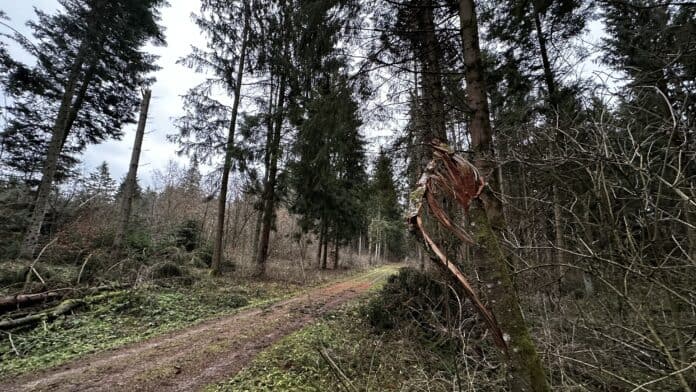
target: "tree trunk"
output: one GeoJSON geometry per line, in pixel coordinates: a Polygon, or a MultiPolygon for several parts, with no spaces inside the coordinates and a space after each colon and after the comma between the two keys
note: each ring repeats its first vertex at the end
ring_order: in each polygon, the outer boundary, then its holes
{"type": "Polygon", "coordinates": [[[535,22],[535,27],[537,32],[537,36],[544,73],[545,81],[546,82],[549,96],[549,101],[553,110],[557,112],[559,103],[558,101],[555,80],[549,59],[548,54],[545,37],[543,33],[543,30],[540,18],[535,1],[532,1],[533,11],[535,22]]]}
{"type": "Polygon", "coordinates": [[[481,55],[478,39],[478,27],[473,0],[460,0],[460,10],[461,34],[464,52],[467,104],[472,113],[469,126],[476,165],[483,174],[488,178],[489,184],[471,210],[470,214],[471,220],[474,225],[476,244],[474,248],[474,258],[486,295],[502,329],[504,338],[508,346],[507,359],[509,366],[509,383],[511,391],[550,391],[542,364],[530,335],[521,311],[504,251],[500,245],[500,232],[505,226],[501,203],[494,195],[493,191],[497,186],[497,181],[494,171],[492,133],[481,55]]]}
{"type": "Polygon", "coordinates": [[[29,225],[24,237],[20,252],[20,258],[28,260],[32,258],[38,244],[40,235],[48,205],[49,198],[57,169],[58,160],[69,131],[68,124],[71,112],[77,108],[73,103],[77,85],[87,54],[88,47],[86,39],[81,44],[66,81],[65,86],[57,116],[52,129],[52,133],[43,169],[41,182],[38,189],[32,214],[29,225]]]}
{"type": "Polygon", "coordinates": [[[77,308],[84,306],[86,302],[82,300],[74,299],[70,299],[63,302],[58,306],[52,309],[47,310],[43,312],[16,319],[12,319],[0,321],[0,330],[4,330],[37,323],[43,320],[51,321],[63,315],[68,313],[77,308]]]}
{"type": "MultiPolygon", "coordinates": [[[[242,43],[235,84],[234,100],[229,127],[221,183],[220,193],[218,201],[218,209],[214,239],[211,272],[212,275],[220,275],[222,262],[223,250],[223,244],[226,206],[230,171],[232,166],[232,157],[234,146],[234,141],[239,105],[241,98],[241,92],[246,55],[246,51],[249,31],[249,21],[246,20],[243,33],[242,43]]],[[[250,16],[245,15],[245,20],[250,16]]]]}
{"type": "Polygon", "coordinates": [[[96,71],[96,66],[98,62],[96,59],[92,59],[86,72],[79,90],[76,95],[74,102],[68,116],[66,128],[68,131],[64,133],[60,148],[62,150],[67,141],[69,130],[71,129],[85,100],[87,91],[96,71]]]}
{"type": "Polygon", "coordinates": [[[267,261],[270,235],[275,207],[275,191],[278,161],[280,153],[280,142],[284,113],[283,107],[285,98],[286,82],[285,76],[281,76],[280,86],[278,96],[277,109],[275,115],[275,121],[272,142],[268,153],[270,157],[268,177],[264,187],[264,204],[262,226],[255,272],[256,277],[265,275],[265,265],[267,261]]]}
{"type": "MultiPolygon", "coordinates": [[[[555,240],[555,251],[556,261],[559,265],[559,276],[558,281],[559,289],[559,293],[563,294],[568,291],[578,289],[580,285],[580,279],[578,274],[573,270],[567,278],[564,265],[568,262],[566,254],[564,250],[566,248],[562,222],[562,216],[560,194],[557,186],[553,184],[552,189],[553,205],[554,203],[553,213],[555,240]]],[[[547,47],[542,24],[538,10],[534,1],[532,3],[535,25],[546,85],[548,92],[548,101],[552,110],[557,116],[561,116],[559,104],[560,105],[554,74],[549,59],[547,47]]],[[[557,131],[554,135],[554,141],[559,147],[564,142],[557,131]]]]}
{"type": "Polygon", "coordinates": [[[140,115],[130,162],[129,170],[126,178],[122,195],[121,206],[121,210],[119,224],[114,241],[114,247],[119,248],[123,245],[128,228],[135,191],[137,178],[137,173],[141,151],[142,144],[144,136],[151,97],[151,90],[147,89],[143,91],[143,97],[140,110],[140,115]]]}
{"type": "Polygon", "coordinates": [[[334,262],[333,269],[336,270],[338,269],[339,263],[339,242],[338,235],[337,238],[335,240],[335,249],[334,262]]]}
{"type": "Polygon", "coordinates": [[[442,73],[440,61],[441,55],[440,45],[435,32],[435,25],[433,12],[434,4],[432,0],[419,0],[416,5],[420,7],[418,15],[418,27],[422,35],[423,44],[416,48],[419,61],[422,67],[422,75],[421,79],[422,89],[420,100],[422,104],[422,121],[425,126],[419,130],[421,147],[420,167],[424,168],[432,157],[431,149],[426,146],[436,137],[443,141],[447,141],[444,104],[444,96],[441,77],[442,73]]]}
{"type": "Polygon", "coordinates": [[[327,269],[328,248],[328,233],[324,234],[323,249],[322,260],[322,264],[321,268],[325,270],[327,269]]]}
{"type": "Polygon", "coordinates": [[[360,231],[358,239],[358,257],[361,257],[362,255],[362,234],[360,231]]]}
{"type": "Polygon", "coordinates": [[[322,223],[320,230],[320,232],[318,236],[317,250],[317,254],[316,258],[317,262],[317,268],[319,269],[321,268],[322,252],[324,236],[324,227],[322,223]]]}

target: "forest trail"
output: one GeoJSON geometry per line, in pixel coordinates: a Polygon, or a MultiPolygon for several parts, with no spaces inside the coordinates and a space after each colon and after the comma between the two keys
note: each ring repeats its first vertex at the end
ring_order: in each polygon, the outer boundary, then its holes
{"type": "Polygon", "coordinates": [[[250,309],[228,316],[203,322],[187,329],[174,332],[121,348],[97,354],[51,369],[17,377],[13,380],[0,380],[0,391],[198,391],[209,384],[224,381],[237,373],[262,351],[284,337],[312,323],[323,314],[365,293],[373,286],[398,270],[398,266],[383,266],[326,286],[310,289],[291,298],[268,305],[250,309]]]}

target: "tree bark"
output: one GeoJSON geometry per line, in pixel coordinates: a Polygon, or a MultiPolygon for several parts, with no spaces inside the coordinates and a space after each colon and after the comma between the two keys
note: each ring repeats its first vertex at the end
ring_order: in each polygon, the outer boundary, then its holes
{"type": "Polygon", "coordinates": [[[427,125],[419,130],[421,147],[417,148],[421,151],[420,166],[423,169],[432,158],[431,149],[427,147],[434,138],[438,138],[443,141],[447,140],[444,103],[444,96],[442,84],[442,71],[440,62],[441,54],[440,45],[436,35],[433,10],[434,6],[433,0],[419,0],[416,5],[419,9],[418,18],[419,29],[422,33],[422,43],[415,50],[422,67],[421,85],[422,89],[420,100],[422,104],[422,122],[427,125]]]}
{"type": "Polygon", "coordinates": [[[264,207],[263,212],[262,227],[257,258],[255,276],[261,276],[265,275],[265,267],[268,255],[270,233],[273,222],[273,217],[275,210],[275,192],[277,171],[280,152],[280,144],[281,132],[284,116],[284,112],[283,108],[285,99],[286,81],[285,76],[281,76],[272,140],[270,148],[268,152],[270,156],[270,161],[268,171],[268,177],[264,187],[264,207]]]}
{"type": "Polygon", "coordinates": [[[232,163],[232,158],[234,146],[234,141],[238,112],[241,96],[241,92],[246,55],[246,50],[248,41],[249,27],[248,15],[245,11],[245,22],[239,61],[235,83],[234,101],[231,116],[225,154],[219,199],[218,200],[218,211],[217,215],[211,267],[211,275],[220,275],[222,262],[225,217],[229,179],[232,163]]]}
{"type": "Polygon", "coordinates": [[[50,291],[48,292],[33,294],[20,294],[2,297],[0,297],[0,312],[12,309],[17,309],[43,302],[48,302],[63,297],[65,294],[57,291],[50,291]]]}
{"type": "Polygon", "coordinates": [[[22,243],[19,257],[27,260],[32,258],[36,250],[48,205],[49,198],[57,169],[58,160],[69,131],[68,125],[70,114],[76,107],[73,103],[79,78],[88,53],[88,40],[83,40],[71,67],[65,86],[57,116],[52,129],[52,134],[43,168],[41,182],[38,189],[30,222],[22,243]]]}
{"type": "Polygon", "coordinates": [[[145,89],[143,92],[143,97],[140,109],[140,114],[133,148],[131,156],[130,164],[124,186],[121,203],[121,211],[118,229],[114,241],[114,248],[121,248],[125,240],[130,218],[135,191],[137,178],[137,173],[143,140],[145,131],[151,96],[151,90],[145,89]]]}
{"type": "Polygon", "coordinates": [[[324,228],[323,224],[321,225],[319,236],[318,234],[317,253],[316,259],[317,261],[317,268],[319,269],[321,268],[322,252],[324,236],[324,228]]]}
{"type": "Polygon", "coordinates": [[[339,240],[337,237],[335,240],[334,248],[335,253],[334,258],[334,262],[333,269],[336,270],[338,269],[339,263],[339,240]]]}
{"type": "Polygon", "coordinates": [[[469,126],[474,154],[474,163],[482,174],[488,178],[489,183],[470,211],[470,219],[474,225],[476,245],[474,249],[474,258],[485,293],[497,318],[509,349],[506,357],[509,367],[509,385],[511,391],[551,391],[545,376],[545,371],[530,335],[519,305],[519,300],[513,284],[512,277],[504,252],[500,245],[500,232],[506,225],[500,201],[496,198],[492,190],[497,187],[493,158],[493,139],[479,41],[478,25],[473,0],[460,0],[460,12],[461,32],[464,54],[467,103],[472,113],[469,126]]]}
{"type": "Polygon", "coordinates": [[[325,233],[323,243],[322,263],[321,268],[322,269],[326,270],[327,268],[328,248],[328,233],[325,233]]]}
{"type": "Polygon", "coordinates": [[[37,323],[40,321],[45,319],[51,321],[62,315],[66,314],[73,310],[86,304],[86,302],[82,300],[71,299],[63,302],[58,306],[56,308],[39,313],[16,319],[5,320],[0,322],[0,330],[15,328],[21,326],[37,323]]]}

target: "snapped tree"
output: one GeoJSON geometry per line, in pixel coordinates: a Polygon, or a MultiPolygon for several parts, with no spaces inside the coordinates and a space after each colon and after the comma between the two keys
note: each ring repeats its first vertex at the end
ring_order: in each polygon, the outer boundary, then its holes
{"type": "Polygon", "coordinates": [[[29,23],[37,42],[32,43],[22,37],[15,38],[38,60],[32,68],[18,63],[13,65],[7,88],[14,100],[7,109],[10,119],[2,137],[3,144],[11,146],[11,150],[22,156],[32,156],[31,152],[25,153],[24,147],[31,149],[42,163],[40,179],[32,214],[21,248],[20,257],[31,258],[37,247],[52,188],[67,144],[72,145],[67,151],[81,151],[88,143],[97,143],[110,137],[120,137],[122,125],[134,121],[133,115],[138,103],[137,88],[151,82],[147,75],[157,68],[153,57],[140,49],[148,42],[164,44],[157,9],[167,3],[163,0],[61,0],[62,9],[52,16],[37,10],[38,21],[29,23]]]}

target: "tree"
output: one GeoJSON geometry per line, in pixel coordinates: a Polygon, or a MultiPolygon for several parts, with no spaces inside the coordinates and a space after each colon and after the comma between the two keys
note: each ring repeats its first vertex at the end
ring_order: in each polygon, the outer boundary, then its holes
{"type": "Polygon", "coordinates": [[[510,387],[512,391],[550,391],[541,360],[538,355],[519,306],[519,302],[507,261],[500,244],[500,232],[505,226],[505,221],[500,200],[493,193],[498,186],[494,170],[493,142],[482,58],[479,43],[479,32],[475,6],[473,0],[460,0],[460,18],[466,81],[467,103],[472,113],[469,122],[475,165],[483,175],[487,177],[488,184],[470,212],[470,218],[475,227],[475,258],[480,278],[484,283],[483,287],[504,334],[509,336],[507,357],[510,367],[510,387]]]}
{"type": "Polygon", "coordinates": [[[612,67],[625,73],[628,77],[626,94],[622,98],[627,117],[633,118],[639,116],[645,121],[647,130],[654,131],[659,127],[651,113],[655,113],[672,122],[672,111],[668,108],[671,104],[676,111],[677,119],[684,118],[692,127],[696,119],[696,95],[693,82],[696,78],[696,55],[693,50],[693,46],[696,41],[696,18],[693,6],[683,5],[660,5],[653,1],[640,0],[606,2],[603,7],[608,36],[604,42],[604,61],[612,67]]]}
{"type": "MultiPolygon", "coordinates": [[[[327,248],[330,240],[336,245],[354,238],[364,227],[364,206],[361,200],[366,184],[364,142],[358,130],[362,123],[357,114],[358,107],[353,97],[345,76],[336,75],[332,78],[328,77],[308,105],[307,117],[301,125],[292,150],[297,159],[290,164],[293,198],[291,202],[291,211],[300,215],[300,225],[304,231],[313,231],[319,235],[319,247],[327,248]]],[[[326,268],[326,262],[318,260],[318,264],[326,268]]]]}
{"type": "Polygon", "coordinates": [[[133,201],[135,197],[138,185],[137,182],[137,173],[148,113],[151,96],[151,90],[147,89],[143,91],[143,96],[140,111],[140,117],[136,131],[136,134],[132,151],[129,170],[123,184],[123,188],[120,197],[121,208],[119,224],[116,233],[114,241],[114,247],[118,248],[122,245],[126,237],[133,201]]]}
{"type": "MultiPolygon", "coordinates": [[[[266,171],[263,188],[262,215],[256,259],[257,268],[256,275],[263,275],[268,254],[270,235],[274,218],[277,195],[279,165],[282,152],[281,139],[286,119],[293,125],[301,127],[305,112],[321,83],[331,83],[332,70],[339,69],[344,62],[340,56],[342,52],[337,43],[345,26],[349,24],[356,15],[355,8],[358,3],[346,0],[321,1],[317,0],[301,0],[295,1],[279,2],[277,15],[268,15],[265,41],[267,45],[264,67],[270,76],[274,94],[268,120],[268,135],[265,161],[266,171]]],[[[286,132],[292,131],[287,127],[286,132]]]]}
{"type": "Polygon", "coordinates": [[[147,42],[164,43],[158,20],[157,8],[165,4],[165,0],[119,0],[115,1],[93,0],[60,0],[63,9],[51,16],[37,10],[38,21],[29,23],[37,42],[31,43],[21,37],[16,38],[38,61],[32,68],[19,64],[15,67],[6,87],[14,101],[7,109],[10,119],[2,139],[17,147],[17,140],[25,140],[39,152],[47,151],[40,155],[43,162],[40,181],[30,224],[22,245],[21,258],[31,258],[36,248],[51,189],[56,177],[62,152],[79,151],[90,143],[96,143],[110,137],[120,137],[122,124],[133,122],[133,114],[137,104],[137,88],[150,82],[146,74],[156,69],[154,57],[140,50],[147,42]],[[36,138],[37,128],[43,136],[36,138]]]}
{"type": "Polygon", "coordinates": [[[187,152],[192,152],[195,156],[202,155],[206,157],[218,150],[218,146],[224,146],[224,153],[218,202],[211,272],[216,275],[220,274],[223,256],[224,229],[230,173],[233,168],[233,159],[236,158],[235,135],[239,107],[252,26],[253,2],[234,2],[215,0],[205,0],[201,6],[201,15],[196,17],[196,23],[210,38],[207,50],[196,49],[181,62],[199,71],[212,71],[213,77],[191,90],[185,98],[185,104],[189,113],[179,121],[180,135],[175,137],[184,147],[187,152]],[[228,108],[213,97],[217,86],[233,99],[232,107],[228,108]],[[224,128],[228,129],[226,138],[220,135],[224,128]]]}
{"type": "MultiPolygon", "coordinates": [[[[414,101],[410,114],[413,128],[417,130],[412,136],[409,160],[416,163],[411,166],[417,170],[423,169],[432,156],[430,150],[426,145],[435,138],[447,141],[447,117],[449,113],[445,108],[447,104],[443,84],[443,76],[446,72],[448,63],[444,54],[442,31],[437,27],[441,21],[442,15],[436,15],[436,11],[448,8],[435,0],[410,0],[405,2],[391,2],[378,11],[379,28],[385,32],[380,37],[381,45],[372,56],[377,62],[395,65],[396,71],[406,68],[414,75],[415,93],[408,97],[414,101]]],[[[418,173],[413,173],[412,177],[417,178],[418,173]]]]}
{"type": "Polygon", "coordinates": [[[374,172],[369,185],[369,208],[372,219],[370,226],[371,230],[375,235],[370,236],[377,239],[371,241],[377,245],[384,245],[384,254],[388,254],[393,257],[401,257],[404,251],[403,234],[405,230],[402,217],[403,213],[401,205],[399,204],[397,188],[395,183],[391,160],[384,150],[380,150],[379,154],[376,160],[374,172]]]}
{"type": "Polygon", "coordinates": [[[84,199],[88,200],[93,199],[103,202],[109,202],[113,201],[116,190],[116,184],[111,175],[107,162],[103,162],[92,172],[91,172],[85,180],[83,186],[84,199]]]}

